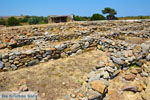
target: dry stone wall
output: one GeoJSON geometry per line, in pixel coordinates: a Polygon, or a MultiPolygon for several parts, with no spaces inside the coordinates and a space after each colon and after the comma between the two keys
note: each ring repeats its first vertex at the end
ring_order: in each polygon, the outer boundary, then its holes
{"type": "Polygon", "coordinates": [[[25,51],[19,52],[15,52],[7,53],[0,55],[0,66],[2,70],[14,70],[19,68],[31,66],[37,64],[41,62],[45,62],[51,59],[57,59],[61,57],[73,55],[84,51],[85,50],[89,48],[94,47],[101,50],[106,50],[110,52],[114,52],[111,55],[111,59],[116,63],[125,67],[126,66],[132,63],[128,63],[130,62],[134,63],[140,59],[141,59],[147,56],[148,55],[147,51],[148,52],[150,45],[149,47],[149,42],[146,44],[141,44],[143,45],[139,46],[140,50],[136,52],[132,52],[131,50],[132,50],[138,45],[134,45],[128,44],[127,43],[123,41],[107,39],[103,37],[104,38],[85,37],[87,38],[78,41],[74,43],[70,42],[62,43],[64,44],[57,45],[53,48],[39,49],[33,49],[25,51]],[[130,57],[126,56],[129,51],[129,53],[131,52],[131,56],[130,57]],[[122,57],[121,54],[117,54],[118,50],[122,52],[122,57]]]}
{"type": "MultiPolygon", "coordinates": [[[[4,54],[4,53],[0,54],[0,68],[2,71],[13,70],[19,69],[19,68],[31,66],[39,63],[47,61],[51,59],[55,59],[66,56],[69,56],[84,52],[86,49],[93,48],[93,47],[102,50],[112,52],[111,57],[112,61],[122,66],[123,67],[128,66],[128,64],[132,64],[130,62],[134,63],[140,59],[141,59],[145,57],[150,58],[146,56],[149,54],[142,51],[147,52],[150,43],[149,42],[145,44],[140,45],[136,44],[131,44],[117,37],[124,37],[128,36],[133,37],[142,37],[149,38],[149,28],[147,28],[150,22],[146,21],[132,21],[138,26],[130,27],[128,25],[133,22],[109,21],[111,22],[95,22],[69,23],[68,25],[64,26],[60,25],[51,27],[47,26],[43,28],[34,27],[22,29],[19,30],[19,28],[14,29],[7,29],[8,33],[12,30],[13,30],[14,34],[16,32],[28,32],[32,31],[27,29],[32,29],[33,33],[41,32],[45,32],[45,33],[40,36],[39,35],[33,36],[33,35],[27,38],[26,35],[16,39],[15,40],[8,43],[3,41],[0,45],[0,49],[9,48],[11,49],[34,43],[36,43],[38,46],[28,50],[9,52],[4,54]],[[48,31],[48,29],[53,30],[57,29],[62,32],[67,30],[74,30],[74,33],[70,34],[55,34],[51,35],[47,34],[50,33],[44,31],[48,31]],[[48,46],[46,47],[42,47],[42,43],[40,41],[44,42],[44,43],[48,42],[63,41],[65,42],[64,43],[50,47],[49,44],[44,44],[48,46]],[[139,50],[133,52],[131,57],[126,57],[126,52],[132,52],[130,51],[135,49],[133,48],[139,48],[139,50]],[[78,41],[74,42],[66,42],[64,41],[68,40],[72,40],[73,39],[78,39],[78,41]],[[121,54],[117,54],[118,51],[122,52],[121,54]],[[133,30],[137,30],[138,31],[133,31],[133,30]],[[104,25],[103,27],[100,25],[104,25]],[[75,26],[76,30],[74,28],[75,26]],[[120,26],[122,25],[123,27],[120,26]],[[82,30],[77,30],[80,29],[82,30]]],[[[2,32],[7,33],[6,30],[1,30],[2,32]]],[[[56,32],[58,31],[53,31],[56,32]]]]}

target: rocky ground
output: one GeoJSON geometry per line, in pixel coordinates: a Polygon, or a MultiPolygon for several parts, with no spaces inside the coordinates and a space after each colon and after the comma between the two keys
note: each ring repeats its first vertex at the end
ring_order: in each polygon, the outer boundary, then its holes
{"type": "Polygon", "coordinates": [[[108,21],[82,22],[62,23],[58,24],[36,25],[30,26],[8,27],[2,27],[0,30],[0,91],[34,91],[38,92],[39,100],[150,100],[150,54],[150,20],[131,20],[129,21],[108,21]]]}

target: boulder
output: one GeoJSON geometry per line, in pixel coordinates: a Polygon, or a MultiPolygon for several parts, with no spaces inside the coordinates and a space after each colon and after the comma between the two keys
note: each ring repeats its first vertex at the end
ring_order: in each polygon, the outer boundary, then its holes
{"type": "Polygon", "coordinates": [[[116,72],[114,71],[117,69],[113,69],[113,68],[108,66],[107,68],[106,66],[106,70],[110,73],[116,72]]]}
{"type": "Polygon", "coordinates": [[[101,72],[100,73],[100,78],[109,79],[110,77],[108,72],[107,71],[103,71],[101,72]]]}
{"type": "Polygon", "coordinates": [[[20,56],[21,54],[21,52],[16,51],[13,53],[17,56],[20,56]]]}
{"type": "Polygon", "coordinates": [[[95,73],[94,71],[93,71],[89,73],[88,76],[88,82],[94,81],[95,80],[99,80],[100,79],[100,75],[95,73]]]}
{"type": "Polygon", "coordinates": [[[147,53],[150,48],[150,45],[145,43],[143,43],[142,45],[141,43],[142,51],[143,53],[147,53]]]}
{"type": "Polygon", "coordinates": [[[27,63],[29,64],[26,65],[31,66],[35,65],[40,62],[39,61],[39,60],[35,59],[36,60],[33,60],[27,63]]]}
{"type": "Polygon", "coordinates": [[[113,56],[111,56],[112,61],[117,64],[122,65],[124,64],[124,62],[121,58],[117,58],[113,56]]]}
{"type": "Polygon", "coordinates": [[[52,53],[52,51],[51,50],[47,50],[45,54],[47,55],[51,55],[52,53]]]}
{"type": "Polygon", "coordinates": [[[11,63],[7,62],[6,64],[5,62],[5,67],[9,68],[11,65],[11,63]]]}
{"type": "Polygon", "coordinates": [[[62,44],[60,45],[56,45],[55,48],[60,51],[65,49],[66,47],[67,49],[67,45],[66,44],[62,44]]]}
{"type": "Polygon", "coordinates": [[[100,61],[98,65],[97,64],[96,69],[103,68],[101,67],[105,67],[105,62],[101,61],[100,61]]]}
{"type": "Polygon", "coordinates": [[[88,93],[87,91],[88,100],[101,100],[102,98],[102,94],[98,93],[100,92],[94,91],[91,89],[89,89],[88,93]]]}
{"type": "Polygon", "coordinates": [[[146,72],[142,72],[140,75],[143,77],[148,77],[150,75],[146,72]]]}
{"type": "Polygon", "coordinates": [[[84,48],[88,48],[90,44],[89,42],[85,42],[84,46],[82,47],[84,48]]]}
{"type": "Polygon", "coordinates": [[[138,92],[138,87],[134,86],[127,86],[125,87],[121,90],[125,91],[138,92]]]}
{"type": "Polygon", "coordinates": [[[2,61],[0,61],[0,68],[1,70],[4,66],[2,61]]]}
{"type": "Polygon", "coordinates": [[[36,51],[32,50],[28,50],[24,52],[26,53],[24,54],[30,55],[34,53],[36,51]]]}
{"type": "Polygon", "coordinates": [[[78,50],[77,50],[76,54],[82,54],[84,52],[82,51],[84,50],[80,49],[78,50]]]}
{"type": "Polygon", "coordinates": [[[9,61],[8,59],[3,59],[1,60],[5,63],[9,61]]]}
{"type": "Polygon", "coordinates": [[[105,99],[104,97],[104,100],[124,100],[124,99],[120,97],[119,91],[118,91],[115,89],[111,90],[108,90],[108,94],[107,92],[105,99]]]}
{"type": "Polygon", "coordinates": [[[140,68],[133,68],[129,71],[131,71],[131,73],[135,74],[142,73],[142,69],[140,68]]]}
{"type": "Polygon", "coordinates": [[[128,81],[133,81],[135,79],[136,75],[129,73],[131,74],[128,74],[124,75],[124,79],[128,81]]]}
{"type": "Polygon", "coordinates": [[[104,93],[107,86],[106,86],[102,80],[94,80],[96,81],[92,81],[91,84],[92,89],[102,94],[104,93]]]}
{"type": "Polygon", "coordinates": [[[3,54],[2,57],[4,59],[8,59],[9,58],[9,54],[7,53],[5,54],[3,54]]]}
{"type": "Polygon", "coordinates": [[[150,61],[150,54],[148,54],[146,58],[147,61],[150,61]]]}
{"type": "Polygon", "coordinates": [[[80,44],[79,43],[75,43],[75,44],[70,47],[72,48],[70,48],[73,53],[80,49],[80,44]]]}
{"type": "Polygon", "coordinates": [[[16,65],[12,64],[11,67],[12,69],[16,70],[18,67],[16,65]]]}
{"type": "Polygon", "coordinates": [[[146,88],[145,91],[142,96],[144,99],[145,100],[150,100],[150,76],[148,79],[148,83],[146,88]]]}
{"type": "Polygon", "coordinates": [[[19,61],[14,61],[15,66],[16,65],[19,64],[19,61]]]}

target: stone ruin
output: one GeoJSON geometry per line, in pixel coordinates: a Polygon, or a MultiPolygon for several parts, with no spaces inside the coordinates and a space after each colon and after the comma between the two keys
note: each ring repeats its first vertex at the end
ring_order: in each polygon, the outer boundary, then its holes
{"type": "Polygon", "coordinates": [[[59,16],[55,15],[51,16],[53,15],[49,16],[48,17],[48,23],[54,23],[67,22],[72,22],[73,20],[73,16],[71,15],[67,16],[69,15],[64,16],[66,15],[62,16],[59,16]]]}
{"type": "MultiPolygon", "coordinates": [[[[70,97],[72,99],[76,97],[83,98],[86,100],[104,100],[104,98],[107,100],[111,100],[111,89],[113,88],[112,84],[107,84],[110,80],[110,83],[114,81],[112,80],[120,74],[118,73],[124,73],[129,70],[131,66],[141,67],[134,70],[134,75],[130,76],[125,75],[123,79],[130,81],[137,75],[142,75],[139,77],[145,78],[149,77],[149,65],[145,65],[150,61],[150,20],[134,20],[132,21],[119,21],[83,22],[62,23],[56,24],[49,24],[44,26],[40,25],[14,27],[4,28],[0,29],[0,72],[6,71],[10,71],[28,67],[41,63],[48,62],[49,60],[53,60],[66,57],[73,56],[83,53],[94,48],[103,51],[108,52],[110,59],[110,63],[114,64],[111,66],[107,66],[104,62],[100,62],[100,64],[92,71],[88,74],[88,78],[86,81],[86,91],[83,91],[84,95],[81,97],[76,94],[76,96],[70,97]],[[95,96],[87,97],[91,94],[95,96]],[[101,88],[97,87],[98,83],[101,88]],[[143,68],[142,66],[148,66],[143,68]]],[[[120,91],[128,91],[136,93],[142,93],[146,88],[139,89],[133,86],[125,87],[120,91]]],[[[143,98],[149,98],[144,96],[143,98]]]]}

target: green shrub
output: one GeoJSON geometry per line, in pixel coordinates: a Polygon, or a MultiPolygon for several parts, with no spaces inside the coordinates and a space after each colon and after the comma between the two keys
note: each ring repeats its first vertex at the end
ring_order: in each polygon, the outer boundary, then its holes
{"type": "Polygon", "coordinates": [[[90,17],[83,16],[85,17],[80,16],[76,16],[74,15],[73,17],[74,21],[89,21],[90,19],[90,17]]]}
{"type": "Polygon", "coordinates": [[[18,19],[14,17],[10,17],[9,19],[8,17],[7,26],[15,26],[20,25],[19,20],[18,19]]]}
{"type": "Polygon", "coordinates": [[[46,17],[42,17],[34,16],[30,16],[30,18],[28,18],[28,23],[31,24],[44,24],[48,23],[48,18],[46,17]]]}
{"type": "Polygon", "coordinates": [[[150,16],[128,16],[124,17],[120,17],[117,19],[121,20],[125,20],[136,19],[150,19],[150,16]]]}
{"type": "Polygon", "coordinates": [[[91,20],[105,20],[105,17],[103,15],[96,13],[98,14],[93,14],[91,18],[91,20]]]}
{"type": "Polygon", "coordinates": [[[6,25],[6,21],[2,18],[0,18],[0,25],[6,25]]]}
{"type": "Polygon", "coordinates": [[[28,19],[28,23],[31,24],[38,24],[39,21],[38,21],[37,17],[33,17],[35,16],[31,17],[28,19]]]}
{"type": "Polygon", "coordinates": [[[22,23],[27,23],[29,18],[31,17],[29,16],[24,16],[24,18],[19,18],[19,21],[22,23]]]}

